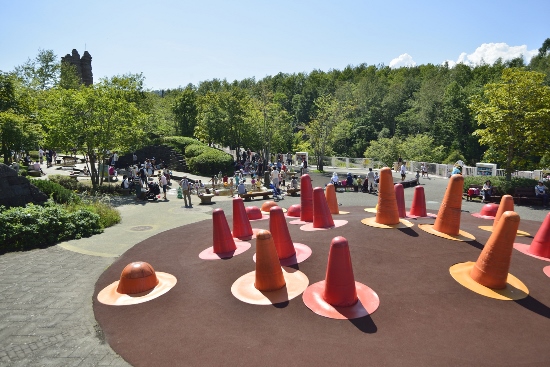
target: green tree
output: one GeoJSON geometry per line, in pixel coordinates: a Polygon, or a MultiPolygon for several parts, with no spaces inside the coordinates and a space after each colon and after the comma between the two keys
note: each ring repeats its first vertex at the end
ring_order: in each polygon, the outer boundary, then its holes
{"type": "Polygon", "coordinates": [[[173,104],[172,108],[175,118],[178,134],[189,137],[193,136],[197,122],[198,115],[197,92],[191,87],[186,87],[183,91],[176,99],[173,104]]]}
{"type": "Polygon", "coordinates": [[[41,111],[41,118],[48,131],[46,142],[49,146],[54,146],[66,150],[75,148],[89,157],[92,184],[95,189],[103,182],[103,176],[96,164],[102,164],[105,160],[108,151],[115,148],[122,151],[128,150],[135,145],[135,141],[143,138],[143,132],[141,128],[145,123],[146,116],[132,100],[136,93],[128,88],[120,88],[104,80],[97,84],[79,89],[69,89],[53,88],[44,94],[44,107],[41,111]]]}
{"type": "Polygon", "coordinates": [[[547,152],[547,148],[550,137],[550,87],[543,85],[545,74],[513,68],[504,70],[500,82],[487,84],[484,89],[483,96],[476,96],[472,101],[470,107],[480,127],[473,133],[480,137],[480,143],[489,147],[489,151],[497,163],[504,164],[506,172],[506,179],[510,181],[513,170],[526,166],[529,156],[542,156],[547,152]]]}
{"type": "Polygon", "coordinates": [[[58,58],[52,50],[47,50],[39,49],[38,54],[33,60],[29,59],[22,65],[16,67],[15,72],[27,87],[37,90],[45,90],[53,87],[59,83],[61,64],[58,58]]]}
{"type": "Polygon", "coordinates": [[[384,165],[389,167],[393,167],[393,163],[400,154],[401,142],[398,137],[395,136],[391,138],[381,138],[375,141],[371,141],[369,146],[366,150],[364,154],[365,158],[370,158],[376,161],[380,161],[384,165]]]}

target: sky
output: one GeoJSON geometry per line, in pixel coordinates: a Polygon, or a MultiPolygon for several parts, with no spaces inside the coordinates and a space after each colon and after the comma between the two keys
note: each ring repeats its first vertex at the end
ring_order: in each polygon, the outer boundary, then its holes
{"type": "Polygon", "coordinates": [[[422,1],[298,0],[290,1],[188,0],[108,0],[71,1],[51,0],[0,0],[0,71],[7,72],[35,57],[39,49],[52,50],[60,58],[75,49],[82,55],[86,49],[91,54],[94,80],[130,73],[143,73],[146,87],[153,90],[178,88],[216,78],[230,81],[251,78],[258,80],[271,75],[337,69],[363,64],[396,67],[449,62],[450,67],[458,62],[473,65],[483,62],[491,64],[499,57],[505,60],[523,55],[527,62],[536,54],[546,38],[550,38],[550,0],[504,0],[422,1]]]}

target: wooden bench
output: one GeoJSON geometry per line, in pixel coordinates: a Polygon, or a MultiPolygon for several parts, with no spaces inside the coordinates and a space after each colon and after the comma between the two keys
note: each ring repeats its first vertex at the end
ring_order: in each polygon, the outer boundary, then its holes
{"type": "Polygon", "coordinates": [[[536,196],[534,187],[516,187],[514,191],[513,199],[516,204],[520,205],[525,202],[533,202],[538,204],[543,205],[543,202],[542,197],[538,197],[536,196]]]}
{"type": "Polygon", "coordinates": [[[205,193],[198,196],[200,198],[201,202],[201,204],[211,204],[212,202],[212,198],[216,195],[212,194],[207,194],[205,193]]]}
{"type": "Polygon", "coordinates": [[[297,196],[297,195],[300,191],[300,189],[298,188],[291,188],[286,190],[287,195],[296,196],[297,196]]]}
{"type": "MultiPolygon", "coordinates": [[[[466,199],[467,201],[471,201],[475,199],[482,201],[483,199],[482,189],[482,185],[471,184],[463,195],[466,199]],[[469,193],[471,189],[477,189],[479,190],[479,194],[475,194],[469,193]]],[[[498,188],[494,187],[492,189],[492,194],[489,199],[489,202],[499,202],[502,196],[502,195],[499,194],[498,188]]]]}
{"type": "Polygon", "coordinates": [[[248,192],[245,194],[239,194],[240,197],[244,199],[244,201],[251,201],[251,198],[254,197],[262,196],[264,200],[270,199],[269,198],[269,196],[272,195],[272,191],[271,189],[266,191],[252,192],[248,192]]]}
{"type": "Polygon", "coordinates": [[[418,183],[418,179],[414,178],[410,178],[400,182],[396,182],[402,184],[404,188],[416,186],[418,183]]]}

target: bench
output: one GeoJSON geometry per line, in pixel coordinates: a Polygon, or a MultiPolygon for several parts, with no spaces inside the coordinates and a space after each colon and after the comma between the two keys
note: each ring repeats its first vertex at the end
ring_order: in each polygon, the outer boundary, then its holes
{"type": "MultiPolygon", "coordinates": [[[[470,184],[468,188],[464,194],[463,192],[463,196],[466,198],[467,201],[473,201],[473,199],[477,199],[481,201],[483,200],[482,189],[483,185],[470,184]],[[477,189],[479,193],[478,194],[474,193],[470,189],[476,190],[477,189]]],[[[492,194],[489,199],[489,202],[499,202],[502,196],[503,195],[499,195],[498,188],[494,187],[492,189],[492,194]]]]}
{"type": "Polygon", "coordinates": [[[416,186],[418,184],[418,180],[415,176],[415,178],[410,178],[400,182],[396,182],[402,184],[404,188],[416,186]]]}
{"type": "Polygon", "coordinates": [[[239,194],[240,197],[244,199],[244,201],[251,201],[251,198],[254,197],[262,196],[264,200],[265,200],[269,199],[269,195],[272,195],[272,190],[270,189],[271,190],[256,192],[248,192],[245,194],[239,194]]]}
{"type": "Polygon", "coordinates": [[[211,204],[212,202],[212,198],[216,195],[212,194],[205,194],[207,193],[199,195],[197,196],[201,199],[201,204],[211,204]]]}
{"type": "Polygon", "coordinates": [[[286,190],[287,195],[296,196],[297,196],[297,195],[300,191],[300,189],[298,188],[291,188],[286,190]]]}
{"type": "Polygon", "coordinates": [[[41,177],[41,175],[42,175],[40,171],[34,170],[28,170],[27,173],[29,176],[36,177],[41,177]]]}
{"type": "Polygon", "coordinates": [[[536,196],[534,187],[516,187],[514,191],[514,195],[513,196],[514,202],[518,204],[519,205],[523,203],[521,202],[533,202],[538,204],[543,205],[543,202],[542,197],[538,197],[536,196]]]}

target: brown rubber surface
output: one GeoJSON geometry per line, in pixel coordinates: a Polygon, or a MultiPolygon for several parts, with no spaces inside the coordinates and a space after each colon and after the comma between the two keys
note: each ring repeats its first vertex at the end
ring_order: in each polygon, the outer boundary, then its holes
{"type": "MultiPolygon", "coordinates": [[[[364,212],[363,207],[349,207],[348,225],[326,231],[304,232],[296,225],[288,225],[293,241],[303,243],[313,249],[311,257],[295,267],[308,276],[310,285],[324,279],[330,242],[334,236],[343,235],[349,243],[355,279],[373,289],[380,297],[380,308],[370,316],[350,321],[330,319],[316,315],[305,306],[300,297],[278,306],[257,306],[243,303],[231,295],[231,286],[237,278],[255,269],[253,258],[256,240],[251,240],[252,248],[241,255],[225,261],[203,261],[197,256],[203,249],[212,245],[212,221],[205,221],[166,231],[139,243],[123,255],[99,277],[94,294],[94,312],[110,346],[126,360],[136,366],[298,366],[370,365],[375,366],[518,366],[550,366],[550,279],[541,271],[547,263],[513,250],[510,272],[527,285],[531,296],[521,301],[500,301],[481,296],[461,286],[449,274],[449,267],[459,262],[476,261],[483,246],[492,233],[477,228],[488,221],[462,213],[460,228],[474,235],[477,242],[460,242],[442,239],[420,230],[416,224],[435,222],[429,218],[413,219],[414,227],[405,229],[382,229],[366,226],[359,221],[374,214],[364,212]],[[131,261],[147,261],[158,271],[169,273],[177,277],[177,285],[163,296],[142,304],[119,307],[100,304],[96,299],[98,291],[119,278],[122,269],[131,261]]],[[[535,234],[541,223],[522,220],[519,229],[535,234]]],[[[531,237],[517,237],[515,242],[530,244],[531,237]]],[[[257,227],[267,229],[270,221],[254,222],[257,227]]]]}

